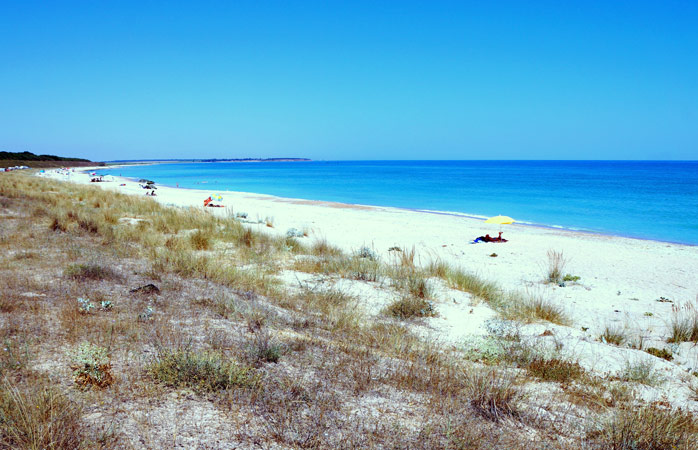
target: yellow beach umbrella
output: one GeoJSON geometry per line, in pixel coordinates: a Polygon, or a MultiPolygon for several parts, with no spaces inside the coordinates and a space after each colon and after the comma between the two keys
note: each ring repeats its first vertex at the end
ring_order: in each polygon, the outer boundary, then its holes
{"type": "Polygon", "coordinates": [[[515,222],[516,221],[512,218],[507,216],[498,215],[498,216],[491,217],[486,220],[485,223],[490,223],[503,225],[504,224],[511,224],[515,222]]]}

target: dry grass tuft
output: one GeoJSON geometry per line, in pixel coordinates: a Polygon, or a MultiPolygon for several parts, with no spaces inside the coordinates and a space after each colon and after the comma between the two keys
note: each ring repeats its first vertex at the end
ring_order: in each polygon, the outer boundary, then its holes
{"type": "Polygon", "coordinates": [[[568,325],[570,320],[565,313],[562,307],[554,304],[541,295],[530,295],[523,297],[517,294],[509,294],[508,296],[504,296],[496,303],[502,316],[508,319],[526,322],[534,322],[540,320],[562,325],[568,325]]]}
{"type": "Polygon", "coordinates": [[[623,345],[629,339],[624,329],[608,325],[607,325],[602,333],[599,337],[600,341],[602,342],[619,346],[623,345]]]}
{"type": "Polygon", "coordinates": [[[64,271],[64,275],[69,278],[82,281],[87,280],[119,280],[122,278],[119,274],[109,267],[91,263],[89,264],[70,264],[64,271]]]}
{"type": "Polygon", "coordinates": [[[421,317],[431,317],[436,315],[436,312],[431,302],[423,298],[410,295],[403,295],[403,296],[394,301],[387,307],[386,312],[389,315],[396,318],[404,320],[421,317]]]}
{"type": "Polygon", "coordinates": [[[698,342],[698,311],[694,304],[688,303],[682,306],[672,306],[672,320],[670,326],[671,333],[668,341],[669,343],[692,342],[698,342]]]}
{"type": "Polygon", "coordinates": [[[656,406],[644,406],[630,409],[621,409],[614,413],[611,419],[599,430],[589,434],[588,439],[591,443],[595,444],[594,449],[603,450],[662,450],[666,449],[691,450],[698,448],[698,427],[692,414],[679,409],[675,410],[662,409],[656,406]]]}
{"type": "Polygon", "coordinates": [[[194,250],[209,250],[211,247],[211,243],[210,238],[207,233],[200,230],[196,230],[196,231],[190,234],[189,239],[191,246],[194,250]]]}
{"type": "Polygon", "coordinates": [[[493,370],[474,372],[468,376],[470,404],[478,414],[490,420],[497,422],[505,418],[515,418],[521,415],[516,402],[522,397],[512,377],[493,370]]]}
{"type": "Polygon", "coordinates": [[[526,364],[525,368],[530,374],[541,380],[546,381],[562,383],[567,383],[581,378],[585,375],[585,371],[578,363],[556,358],[547,359],[538,357],[533,359],[526,364]]]}
{"type": "Polygon", "coordinates": [[[548,267],[547,271],[546,280],[550,283],[561,283],[564,275],[564,271],[568,260],[566,259],[561,251],[560,252],[552,250],[547,251],[548,263],[548,267]]]}
{"type": "Polygon", "coordinates": [[[77,404],[58,392],[47,380],[41,379],[20,385],[15,385],[4,379],[0,388],[0,447],[5,448],[28,450],[50,449],[57,450],[72,450],[78,448],[82,448],[85,441],[84,430],[81,421],[81,411],[77,404]]]}

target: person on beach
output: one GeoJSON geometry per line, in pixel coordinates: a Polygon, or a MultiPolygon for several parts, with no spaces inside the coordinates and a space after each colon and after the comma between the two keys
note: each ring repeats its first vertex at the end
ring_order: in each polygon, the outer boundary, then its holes
{"type": "Polygon", "coordinates": [[[508,242],[508,240],[503,238],[502,237],[502,233],[500,230],[498,238],[492,238],[488,233],[484,236],[477,237],[476,239],[471,242],[473,243],[478,243],[483,242],[490,243],[499,243],[508,242]]]}
{"type": "Polygon", "coordinates": [[[509,240],[502,238],[502,233],[500,230],[498,238],[493,239],[493,242],[506,242],[509,240]]]}

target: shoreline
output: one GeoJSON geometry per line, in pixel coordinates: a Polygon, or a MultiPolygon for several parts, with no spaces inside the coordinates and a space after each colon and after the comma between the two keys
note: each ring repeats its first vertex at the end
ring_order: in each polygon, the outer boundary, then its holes
{"type": "MultiPolygon", "coordinates": [[[[241,191],[217,190],[217,192],[238,195],[246,195],[293,202],[309,202],[320,205],[332,204],[337,205],[344,205],[348,208],[370,208],[393,209],[433,215],[457,217],[467,219],[485,221],[488,216],[456,211],[447,211],[379,205],[369,205],[357,203],[349,203],[305,198],[285,197],[269,194],[241,191]]],[[[698,244],[688,242],[656,239],[634,235],[576,228],[525,221],[516,221],[515,224],[519,226],[536,228],[574,233],[580,233],[595,236],[601,236],[671,244],[698,248],[698,244]]],[[[164,187],[195,192],[199,190],[203,193],[209,189],[173,186],[166,184],[157,184],[164,187]]],[[[106,175],[124,181],[137,182],[137,178],[112,175],[106,175]]],[[[88,167],[79,168],[78,172],[105,170],[105,167],[88,167]]],[[[153,165],[170,162],[143,162],[136,165],[153,165]]],[[[109,167],[115,168],[137,164],[120,164],[109,167]]]]}

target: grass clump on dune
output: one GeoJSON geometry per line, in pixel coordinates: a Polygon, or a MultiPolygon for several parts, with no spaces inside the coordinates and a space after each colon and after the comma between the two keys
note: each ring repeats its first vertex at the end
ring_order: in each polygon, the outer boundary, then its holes
{"type": "Polygon", "coordinates": [[[422,317],[431,317],[436,315],[436,312],[433,306],[433,304],[424,298],[410,295],[403,295],[403,296],[392,302],[386,309],[387,314],[393,317],[404,320],[422,317]]]}
{"type": "Polygon", "coordinates": [[[495,422],[498,422],[506,418],[518,417],[520,413],[516,402],[521,398],[520,392],[516,385],[515,381],[512,377],[493,370],[485,370],[472,373],[468,376],[469,388],[469,402],[471,406],[477,413],[486,418],[495,422]]]}
{"type": "Polygon", "coordinates": [[[216,352],[196,352],[190,349],[167,350],[161,349],[155,359],[146,370],[156,380],[168,386],[175,387],[187,387],[203,392],[210,392],[234,388],[244,388],[253,387],[257,382],[257,377],[253,369],[235,362],[216,352]]]}
{"type": "Polygon", "coordinates": [[[682,306],[672,306],[672,310],[673,314],[670,326],[670,336],[668,340],[669,343],[692,342],[698,342],[698,311],[694,305],[690,303],[688,303],[682,306]]]}
{"type": "Polygon", "coordinates": [[[693,450],[698,448],[698,425],[692,413],[679,410],[663,409],[658,406],[642,406],[631,408],[624,408],[617,411],[611,417],[600,429],[589,433],[588,441],[595,445],[591,448],[602,450],[661,450],[665,449],[686,450],[693,450]]]}
{"type": "Polygon", "coordinates": [[[71,264],[64,270],[64,274],[66,277],[78,280],[118,280],[122,277],[111,268],[96,264],[88,263],[90,264],[71,264]]]}
{"type": "Polygon", "coordinates": [[[539,295],[534,295],[522,297],[515,295],[511,297],[510,302],[502,311],[504,317],[525,322],[530,322],[540,320],[562,325],[566,325],[570,323],[569,319],[566,315],[562,307],[554,304],[545,298],[539,295]]]}
{"type": "Polygon", "coordinates": [[[626,332],[622,329],[614,326],[607,325],[602,333],[599,337],[600,341],[605,343],[614,345],[619,346],[623,345],[628,339],[626,332]]]}
{"type": "Polygon", "coordinates": [[[546,277],[546,281],[550,283],[554,283],[558,284],[563,281],[564,271],[568,261],[564,256],[562,252],[555,251],[550,249],[547,253],[548,261],[548,267],[546,277]]]}
{"type": "Polygon", "coordinates": [[[78,405],[52,387],[48,380],[40,379],[29,383],[13,384],[4,379],[0,388],[0,447],[7,448],[29,450],[47,449],[62,450],[71,450],[83,447],[85,440],[84,428],[81,422],[81,411],[78,405]]]}

